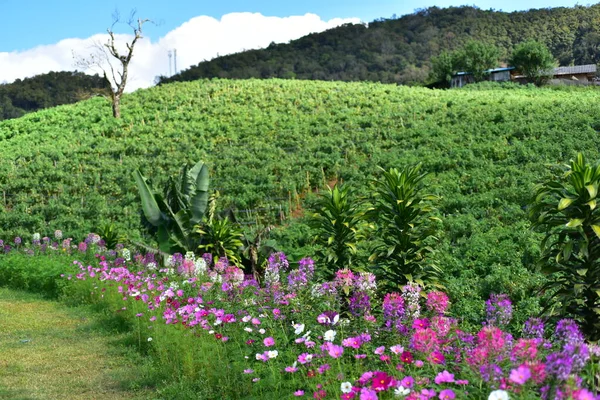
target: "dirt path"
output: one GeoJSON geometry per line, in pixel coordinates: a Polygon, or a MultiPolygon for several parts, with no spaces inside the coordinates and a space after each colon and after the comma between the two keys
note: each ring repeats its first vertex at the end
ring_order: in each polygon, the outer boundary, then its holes
{"type": "Polygon", "coordinates": [[[134,361],[126,356],[124,347],[114,344],[119,337],[90,328],[90,316],[85,309],[77,308],[70,308],[60,303],[46,300],[32,294],[0,288],[0,399],[22,400],[29,399],[41,399],[48,400],[59,399],[88,400],[153,399],[152,393],[124,390],[122,382],[136,373],[137,366],[133,365],[134,361]]]}

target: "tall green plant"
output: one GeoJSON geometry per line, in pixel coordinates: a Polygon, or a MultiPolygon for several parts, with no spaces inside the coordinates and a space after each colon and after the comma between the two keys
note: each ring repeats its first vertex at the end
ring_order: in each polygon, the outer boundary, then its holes
{"type": "Polygon", "coordinates": [[[351,267],[354,261],[358,243],[361,238],[359,227],[363,219],[363,214],[360,210],[360,202],[354,197],[350,186],[337,184],[332,188],[328,188],[326,192],[321,194],[315,205],[311,226],[319,231],[315,239],[316,243],[320,245],[319,253],[324,262],[323,269],[326,280],[331,278],[336,270],[351,267]]]}
{"type": "Polygon", "coordinates": [[[434,214],[435,209],[430,202],[439,199],[435,196],[423,193],[423,180],[427,175],[421,172],[421,164],[400,170],[393,168],[383,172],[382,177],[374,182],[374,204],[366,213],[367,218],[375,224],[375,240],[370,260],[376,263],[376,271],[384,286],[392,289],[400,287],[408,281],[421,283],[437,284],[441,270],[435,263],[435,245],[438,241],[434,221],[440,221],[434,214]]]}
{"type": "Polygon", "coordinates": [[[583,155],[578,153],[577,159],[572,162],[561,181],[551,180],[542,184],[538,187],[530,214],[533,228],[544,232],[545,236],[541,244],[541,257],[538,264],[549,279],[542,289],[552,293],[545,311],[548,315],[570,315],[582,323],[582,329],[591,340],[600,340],[600,212],[597,195],[600,184],[600,164],[592,165],[587,164],[583,155]]]}
{"type": "Polygon", "coordinates": [[[200,161],[191,167],[187,164],[183,166],[178,177],[169,179],[165,186],[162,194],[152,188],[150,184],[138,169],[134,174],[141,200],[143,213],[148,223],[157,229],[156,235],[160,250],[168,253],[194,251],[197,247],[199,242],[194,226],[200,223],[207,209],[209,179],[207,165],[200,161]]]}

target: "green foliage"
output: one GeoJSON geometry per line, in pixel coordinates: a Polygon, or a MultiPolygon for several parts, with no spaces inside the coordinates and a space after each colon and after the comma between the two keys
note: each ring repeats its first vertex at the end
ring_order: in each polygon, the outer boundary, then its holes
{"type": "Polygon", "coordinates": [[[477,82],[484,80],[487,76],[486,71],[496,67],[499,59],[500,53],[497,47],[492,44],[485,43],[480,41],[470,40],[464,47],[453,54],[453,64],[455,69],[472,73],[475,80],[477,82]]]}
{"type": "Polygon", "coordinates": [[[321,249],[318,260],[322,263],[322,275],[327,279],[331,279],[337,270],[352,267],[355,262],[353,258],[357,252],[358,242],[363,238],[359,231],[363,215],[360,209],[361,205],[348,185],[340,185],[336,184],[333,189],[328,187],[327,191],[322,194],[314,206],[314,212],[311,226],[319,232],[315,239],[321,249]]]}
{"type": "Polygon", "coordinates": [[[244,244],[242,241],[243,235],[242,230],[226,217],[210,219],[200,226],[195,228],[195,232],[199,233],[202,237],[202,242],[198,248],[203,252],[211,253],[215,258],[222,257],[226,257],[233,265],[241,265],[240,253],[244,244]]]}
{"type": "Polygon", "coordinates": [[[256,225],[244,230],[242,239],[243,247],[241,253],[243,257],[243,264],[247,267],[258,282],[263,275],[262,266],[272,253],[279,251],[277,242],[271,238],[271,233],[274,226],[267,226],[257,223],[256,225]]]}
{"type": "Polygon", "coordinates": [[[66,280],[60,276],[68,271],[68,266],[72,264],[73,258],[59,254],[52,256],[45,255],[38,257],[16,252],[12,252],[7,254],[0,253],[0,286],[6,286],[16,289],[20,289],[38,293],[50,298],[58,298],[62,293],[62,289],[66,284],[66,280]]]}
{"type": "Polygon", "coordinates": [[[436,196],[423,193],[423,180],[427,174],[420,172],[421,164],[405,167],[401,171],[395,168],[383,172],[382,177],[374,181],[374,204],[367,212],[366,217],[375,223],[375,242],[370,259],[377,263],[376,271],[386,287],[396,289],[411,281],[419,283],[434,283],[438,280],[441,270],[435,263],[435,246],[439,240],[435,235],[437,231],[431,221],[440,220],[434,214],[435,209],[431,202],[437,200],[436,196]]]}
{"type": "Polygon", "coordinates": [[[187,164],[183,166],[177,179],[169,178],[164,188],[162,195],[153,190],[139,170],[134,173],[141,200],[143,213],[148,223],[157,229],[157,238],[161,251],[168,253],[194,251],[197,245],[197,240],[193,227],[201,221],[207,209],[208,199],[208,188],[209,182],[208,167],[200,161],[193,166],[187,164]]]}
{"type": "Polygon", "coordinates": [[[582,328],[591,341],[600,339],[600,210],[597,206],[597,197],[600,184],[600,164],[592,165],[586,163],[584,156],[580,153],[570,166],[562,179],[548,181],[538,187],[531,212],[533,227],[546,233],[541,245],[542,254],[539,263],[543,272],[549,275],[549,280],[542,288],[553,293],[546,309],[551,315],[572,316],[582,323],[582,328]]]}
{"type": "Polygon", "coordinates": [[[543,84],[552,77],[553,72],[556,62],[553,56],[547,47],[542,43],[532,40],[518,44],[514,49],[509,63],[518,70],[532,82],[539,86],[543,84]]]}

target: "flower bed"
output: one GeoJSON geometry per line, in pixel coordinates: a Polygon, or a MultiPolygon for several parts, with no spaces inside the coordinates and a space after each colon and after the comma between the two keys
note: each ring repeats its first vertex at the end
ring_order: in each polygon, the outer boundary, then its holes
{"type": "MultiPolygon", "coordinates": [[[[241,269],[222,259],[213,260],[208,253],[197,259],[193,254],[171,256],[165,268],[150,254],[133,254],[121,246],[111,251],[106,250],[96,234],[76,245],[69,240],[61,243],[35,237],[31,246],[13,240],[13,246],[4,245],[4,261],[9,255],[39,256],[38,260],[56,260],[55,254],[64,254],[94,262],[75,262],[71,269],[65,265],[62,275],[67,296],[101,304],[127,321],[137,338],[137,347],[155,359],[159,368],[174,380],[203,382],[206,398],[294,398],[298,397],[356,399],[404,398],[409,399],[598,399],[600,347],[585,341],[576,323],[567,319],[560,320],[552,329],[539,319],[531,318],[523,325],[522,334],[513,336],[505,329],[511,320],[512,304],[506,295],[493,295],[486,303],[487,318],[477,333],[461,329],[460,315],[452,315],[449,297],[441,291],[426,291],[415,284],[406,285],[399,293],[379,293],[374,274],[340,269],[331,282],[318,282],[314,279],[316,264],[307,257],[292,267],[283,253],[272,254],[261,277],[246,276],[241,269]]],[[[0,277],[14,276],[18,282],[39,279],[43,266],[31,266],[28,272],[5,263],[0,268],[0,277]]],[[[57,268],[44,275],[49,279],[58,277],[57,268]]]]}

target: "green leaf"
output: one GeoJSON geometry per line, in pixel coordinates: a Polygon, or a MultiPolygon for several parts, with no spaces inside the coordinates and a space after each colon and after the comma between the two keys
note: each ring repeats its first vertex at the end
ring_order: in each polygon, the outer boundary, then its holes
{"type": "Polygon", "coordinates": [[[593,199],[585,204],[589,206],[591,210],[594,210],[596,208],[597,204],[596,199],[593,199]]]}
{"type": "Polygon", "coordinates": [[[588,185],[587,184],[586,188],[589,194],[591,199],[592,199],[596,198],[598,190],[598,184],[596,183],[588,185]]]}
{"type": "Polygon", "coordinates": [[[142,204],[142,209],[146,218],[153,226],[157,226],[161,225],[163,219],[162,217],[162,213],[160,209],[152,191],[148,185],[146,180],[138,169],[134,173],[134,175],[140,196],[142,204]]]}
{"type": "Polygon", "coordinates": [[[574,228],[582,225],[582,224],[584,220],[583,218],[572,218],[566,225],[567,227],[574,228]]]}
{"type": "Polygon", "coordinates": [[[558,205],[558,209],[559,211],[563,210],[573,203],[575,199],[571,198],[562,198],[559,203],[558,205]]]}
{"type": "Polygon", "coordinates": [[[598,225],[591,225],[591,227],[598,238],[600,239],[600,226],[598,225]]]}
{"type": "Polygon", "coordinates": [[[577,274],[581,276],[585,276],[588,270],[587,268],[576,269],[577,274]]]}

